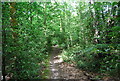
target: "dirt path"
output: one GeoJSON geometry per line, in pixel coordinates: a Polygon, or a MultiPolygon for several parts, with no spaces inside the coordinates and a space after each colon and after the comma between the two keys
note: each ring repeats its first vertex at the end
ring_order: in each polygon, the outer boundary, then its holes
{"type": "Polygon", "coordinates": [[[90,81],[88,77],[88,76],[85,75],[83,71],[76,69],[74,65],[73,64],[69,64],[64,62],[63,61],[60,57],[59,54],[60,56],[60,49],[56,47],[52,47],[52,49],[50,61],[50,71],[51,71],[50,75],[50,79],[80,79],[80,81],[86,81],[84,80],[90,81]]]}
{"type": "Polygon", "coordinates": [[[61,74],[61,69],[59,67],[60,60],[58,56],[60,52],[60,49],[56,47],[52,47],[52,50],[50,60],[50,71],[51,71],[50,75],[50,79],[60,79],[61,77],[60,78],[61,74]]]}

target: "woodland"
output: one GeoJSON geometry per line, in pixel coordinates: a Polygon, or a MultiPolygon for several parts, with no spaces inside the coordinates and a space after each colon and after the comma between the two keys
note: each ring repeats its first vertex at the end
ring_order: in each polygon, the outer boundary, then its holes
{"type": "MultiPolygon", "coordinates": [[[[82,81],[99,81],[100,78],[103,81],[120,81],[120,24],[120,2],[63,2],[58,2],[54,1],[52,2],[2,2],[2,46],[3,50],[2,61],[2,69],[3,81],[6,81],[6,76],[10,77],[14,81],[21,81],[25,79],[55,79],[49,77],[51,74],[51,70],[49,69],[50,65],[50,59],[53,52],[53,47],[60,48],[59,58],[62,59],[63,66],[65,63],[69,64],[73,64],[74,68],[90,73],[96,74],[93,79],[85,80],[79,80],[82,81]],[[103,78],[111,78],[114,80],[106,80],[103,78]]],[[[59,50],[54,49],[56,55],[59,50]]],[[[77,75],[81,73],[76,72],[77,75]]],[[[65,79],[64,77],[59,79],[65,79]]],[[[68,67],[64,67],[64,69],[68,67]]],[[[75,77],[72,79],[76,79],[75,77]]]]}

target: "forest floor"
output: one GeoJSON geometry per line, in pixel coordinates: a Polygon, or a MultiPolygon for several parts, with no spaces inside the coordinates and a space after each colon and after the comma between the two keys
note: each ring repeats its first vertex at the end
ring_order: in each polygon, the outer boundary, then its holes
{"type": "Polygon", "coordinates": [[[50,60],[50,77],[49,75],[50,79],[76,79],[78,81],[115,81],[115,80],[108,77],[107,77],[101,80],[99,79],[97,79],[95,77],[100,74],[97,74],[93,73],[84,71],[77,68],[76,67],[75,63],[71,63],[63,62],[63,61],[60,56],[60,52],[61,52],[60,48],[53,46],[55,47],[52,47],[51,55],[50,60]]]}

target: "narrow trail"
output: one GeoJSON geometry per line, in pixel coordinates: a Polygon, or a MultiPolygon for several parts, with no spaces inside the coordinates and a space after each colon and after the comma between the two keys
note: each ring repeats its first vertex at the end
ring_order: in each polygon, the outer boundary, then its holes
{"type": "Polygon", "coordinates": [[[63,60],[59,57],[61,56],[59,56],[61,51],[60,48],[56,47],[52,47],[51,55],[50,62],[50,71],[51,71],[50,75],[50,79],[80,79],[80,81],[92,81],[90,80],[89,80],[89,76],[86,76],[83,71],[80,70],[75,68],[74,64],[69,64],[65,62],[63,62],[63,60]]]}
{"type": "Polygon", "coordinates": [[[50,75],[50,79],[60,79],[61,77],[60,78],[61,72],[61,71],[59,67],[58,68],[60,61],[61,60],[57,58],[60,58],[58,56],[60,53],[60,48],[54,47],[52,47],[51,55],[50,60],[50,71],[51,71],[50,75]]]}
{"type": "Polygon", "coordinates": [[[57,47],[53,46],[55,47],[52,47],[51,55],[50,60],[50,72],[51,70],[49,78],[52,79],[76,79],[78,81],[116,81],[114,80],[109,80],[111,79],[107,80],[108,79],[104,80],[96,80],[94,79],[96,75],[91,73],[89,73],[85,71],[78,69],[76,67],[74,63],[69,64],[65,62],[63,62],[63,61],[60,57],[61,49],[57,47]]]}

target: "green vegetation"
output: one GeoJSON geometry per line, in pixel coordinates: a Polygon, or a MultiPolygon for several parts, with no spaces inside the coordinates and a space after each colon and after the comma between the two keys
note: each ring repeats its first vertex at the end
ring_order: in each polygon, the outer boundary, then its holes
{"type": "Polygon", "coordinates": [[[51,46],[55,45],[59,45],[59,47],[63,49],[62,56],[63,60],[67,62],[75,62],[78,68],[94,72],[107,74],[111,76],[120,77],[120,2],[96,2],[92,3],[92,2],[88,3],[82,2],[77,3],[73,3],[61,2],[62,3],[56,2],[21,2],[17,3],[13,2],[9,3],[10,2],[3,2],[2,5],[2,12],[3,46],[3,75],[7,75],[8,73],[12,73],[13,77],[11,78],[16,79],[45,79],[50,77],[48,77],[49,71],[49,61],[51,50],[51,46]]]}

